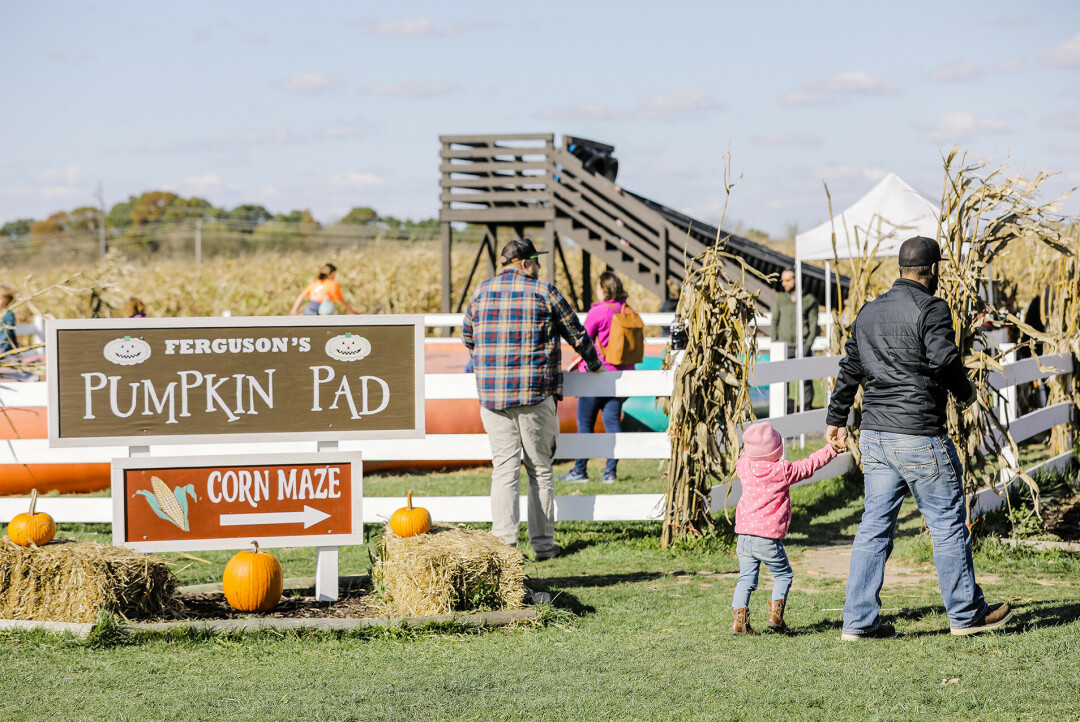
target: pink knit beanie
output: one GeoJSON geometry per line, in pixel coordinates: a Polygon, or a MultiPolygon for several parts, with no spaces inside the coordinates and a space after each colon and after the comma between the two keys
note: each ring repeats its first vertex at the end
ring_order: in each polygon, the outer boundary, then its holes
{"type": "Polygon", "coordinates": [[[752,460],[765,460],[774,461],[780,459],[783,454],[783,440],[779,433],[767,421],[753,424],[745,430],[743,435],[744,453],[752,460]]]}

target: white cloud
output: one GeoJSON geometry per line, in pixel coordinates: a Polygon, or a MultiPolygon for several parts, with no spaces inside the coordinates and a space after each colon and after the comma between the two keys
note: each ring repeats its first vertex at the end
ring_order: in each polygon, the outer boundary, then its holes
{"type": "Polygon", "coordinates": [[[1080,32],[1066,41],[1060,44],[1039,53],[1038,58],[1040,63],[1047,66],[1065,68],[1080,68],[1080,32]]]}
{"type": "Polygon", "coordinates": [[[751,140],[755,145],[770,147],[812,147],[821,145],[822,139],[819,135],[812,133],[805,133],[794,131],[786,132],[772,132],[753,136],[751,140]]]}
{"type": "Polygon", "coordinates": [[[367,22],[369,35],[418,38],[416,37],[453,37],[462,34],[462,27],[458,25],[441,28],[436,26],[428,17],[418,17],[393,21],[367,22]]]}
{"type": "Polygon", "coordinates": [[[1030,25],[1032,18],[1028,15],[1016,15],[1014,16],[999,16],[993,20],[993,24],[1003,27],[1018,27],[1030,25]]]}
{"type": "Polygon", "coordinates": [[[450,80],[430,81],[424,81],[418,80],[399,83],[374,83],[361,88],[361,92],[370,94],[406,98],[423,98],[450,94],[460,92],[462,88],[450,80]]]}
{"type": "Polygon", "coordinates": [[[1050,128],[1054,128],[1080,131],[1080,114],[1075,111],[1067,110],[1063,109],[1044,117],[1042,123],[1043,127],[1050,128]]]}
{"type": "Polygon", "coordinates": [[[947,140],[958,141],[966,139],[978,134],[1003,132],[1008,128],[1003,121],[992,118],[976,116],[969,112],[955,111],[940,115],[934,125],[926,130],[925,137],[931,141],[938,142],[947,140]]]}
{"type": "Polygon", "coordinates": [[[385,185],[385,181],[376,174],[368,172],[344,171],[332,175],[328,178],[328,182],[332,185],[340,187],[362,189],[377,187],[385,185]]]}
{"type": "Polygon", "coordinates": [[[215,173],[211,172],[200,176],[192,176],[182,181],[179,185],[197,194],[204,194],[224,188],[226,185],[223,179],[215,173]]]}
{"type": "Polygon", "coordinates": [[[936,82],[960,82],[978,79],[983,74],[979,63],[972,61],[956,60],[939,65],[928,72],[925,77],[929,80],[936,82]]]}
{"type": "Polygon", "coordinates": [[[316,141],[328,141],[362,137],[366,136],[370,130],[368,124],[361,122],[348,123],[343,122],[306,132],[293,131],[283,126],[269,130],[255,130],[243,131],[222,136],[191,140],[153,142],[143,147],[147,152],[162,153],[185,153],[235,151],[240,148],[264,145],[279,145],[305,143],[316,141]]]}
{"type": "Polygon", "coordinates": [[[829,183],[835,183],[851,181],[867,181],[875,183],[883,179],[887,174],[886,170],[876,167],[863,167],[843,165],[837,166],[820,166],[814,169],[812,173],[813,177],[823,179],[829,183]]]}
{"type": "Polygon", "coordinates": [[[1027,61],[1020,57],[1013,57],[1000,60],[995,65],[995,70],[1000,73],[1016,73],[1027,68],[1027,61]]]}
{"type": "Polygon", "coordinates": [[[1080,136],[1073,136],[1052,145],[1052,149],[1059,152],[1074,153],[1080,153],[1080,136]]]}
{"type": "Polygon", "coordinates": [[[893,84],[887,81],[878,79],[864,71],[852,71],[835,75],[829,79],[804,81],[800,87],[781,96],[780,100],[781,104],[790,106],[823,105],[846,102],[856,97],[894,94],[898,91],[893,84]]]}
{"type": "Polygon", "coordinates": [[[580,104],[565,106],[550,106],[534,114],[537,119],[564,122],[615,122],[636,120],[653,121],[679,121],[704,119],[709,112],[723,110],[724,104],[710,94],[691,88],[682,88],[642,97],[635,108],[627,108],[598,104],[580,104]]]}
{"type": "Polygon", "coordinates": [[[680,88],[642,98],[639,102],[637,116],[644,120],[686,120],[703,118],[710,110],[724,110],[723,104],[712,95],[693,88],[680,88]]]}
{"type": "Polygon", "coordinates": [[[571,123],[582,122],[609,121],[625,121],[634,119],[635,115],[633,112],[620,108],[598,104],[579,104],[567,106],[552,106],[539,111],[534,115],[537,119],[571,123]]]}
{"type": "Polygon", "coordinates": [[[339,82],[337,76],[313,72],[297,72],[282,83],[282,87],[289,92],[304,94],[317,94],[325,92],[337,86],[339,82]]]}

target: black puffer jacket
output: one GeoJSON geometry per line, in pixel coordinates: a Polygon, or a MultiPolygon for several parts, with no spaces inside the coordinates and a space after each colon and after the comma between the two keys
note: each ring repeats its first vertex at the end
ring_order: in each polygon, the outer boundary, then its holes
{"type": "Polygon", "coordinates": [[[827,415],[827,424],[844,427],[859,384],[864,384],[862,429],[906,434],[931,436],[945,434],[946,391],[963,401],[970,396],[972,387],[964,369],[959,351],[954,342],[951,311],[945,301],[930,294],[922,284],[908,279],[898,279],[890,290],[861,309],[845,349],[847,355],[840,363],[840,372],[827,415]]]}

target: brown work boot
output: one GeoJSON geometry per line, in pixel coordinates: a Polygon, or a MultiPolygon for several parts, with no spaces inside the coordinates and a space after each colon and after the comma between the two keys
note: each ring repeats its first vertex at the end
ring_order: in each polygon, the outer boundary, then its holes
{"type": "Polygon", "coordinates": [[[731,634],[737,634],[753,636],[757,636],[757,632],[752,628],[748,621],[749,613],[748,608],[745,607],[733,610],[733,622],[731,630],[731,634]]]}
{"type": "Polygon", "coordinates": [[[989,606],[986,613],[972,625],[960,628],[952,627],[950,631],[952,635],[965,635],[976,634],[1000,628],[1007,624],[1013,618],[1013,614],[1008,604],[1004,603],[989,606]]]}
{"type": "Polygon", "coordinates": [[[784,620],[785,600],[769,601],[769,614],[767,624],[767,628],[771,631],[786,634],[791,632],[784,620]]]}

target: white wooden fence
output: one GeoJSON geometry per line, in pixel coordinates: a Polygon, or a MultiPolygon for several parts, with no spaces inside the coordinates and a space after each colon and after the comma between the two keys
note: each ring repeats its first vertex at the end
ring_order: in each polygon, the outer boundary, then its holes
{"type": "MultiPolygon", "coordinates": [[[[770,386],[770,422],[787,438],[825,430],[825,408],[786,415],[786,383],[837,376],[840,356],[824,356],[786,360],[785,345],[762,343],[776,361],[756,363],[752,386],[770,386]]],[[[339,451],[359,451],[366,461],[454,461],[491,459],[490,448],[485,434],[432,434],[418,440],[339,441],[339,451]]],[[[670,447],[666,432],[625,432],[617,434],[560,434],[556,458],[669,459],[670,447]]],[[[645,520],[662,518],[663,494],[603,494],[556,496],[557,520],[645,520]]],[[[565,375],[565,396],[632,396],[661,397],[670,395],[674,371],[625,371],[565,375]]],[[[0,441],[0,464],[106,463],[130,455],[128,446],[50,448],[46,439],[0,441]]],[[[149,456],[206,455],[241,455],[319,451],[318,442],[298,442],[150,445],[149,456]]],[[[40,498],[37,506],[60,522],[112,522],[112,499],[79,495],[40,498]]],[[[1004,375],[996,374],[991,383],[1001,389],[1071,371],[1071,358],[1065,354],[1009,363],[1004,375]]],[[[492,521],[488,496],[425,497],[424,503],[436,521],[492,521]]],[[[1006,394],[1013,406],[1001,410],[1018,442],[1071,420],[1068,403],[1058,404],[1015,418],[1015,394],[1006,394]]],[[[425,375],[425,396],[430,399],[477,399],[474,375],[458,373],[425,375]]],[[[46,407],[46,384],[37,382],[0,382],[0,407],[46,407]]],[[[385,521],[405,500],[393,497],[365,497],[363,504],[365,523],[385,521]]],[[[807,484],[841,475],[853,467],[852,455],[846,452],[802,484],[807,484]]],[[[26,498],[0,497],[0,523],[26,509],[26,498]]],[[[713,509],[736,502],[740,492],[737,481],[729,497],[725,484],[713,488],[713,509]]],[[[426,326],[457,326],[462,322],[459,314],[428,315],[426,326]]],[[[979,495],[978,511],[991,508],[1001,499],[990,489],[979,495]]],[[[671,314],[642,314],[647,325],[671,324],[671,314]]],[[[1071,451],[1034,468],[1064,468],[1069,462],[1071,451]]],[[[429,343],[460,343],[458,339],[429,339],[429,343]]],[[[522,519],[527,517],[527,505],[522,498],[522,519]]]]}

